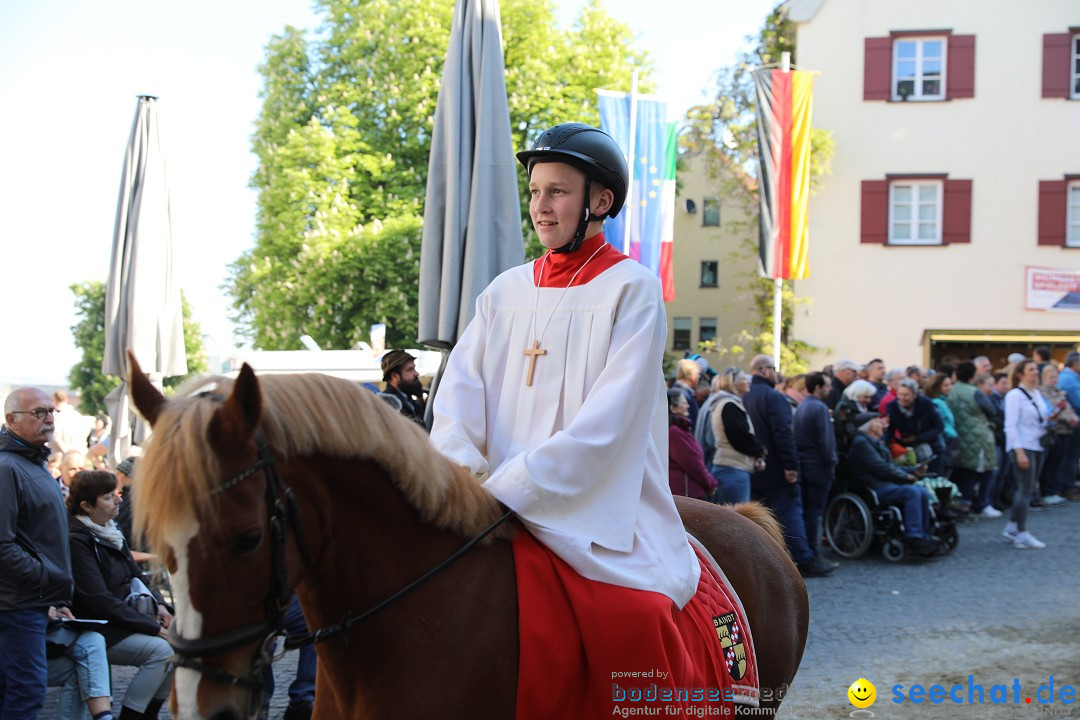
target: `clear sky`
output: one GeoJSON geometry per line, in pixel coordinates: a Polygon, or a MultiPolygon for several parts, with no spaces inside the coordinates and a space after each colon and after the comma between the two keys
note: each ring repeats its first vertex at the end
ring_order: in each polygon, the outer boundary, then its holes
{"type": "MultiPolygon", "coordinates": [[[[0,164],[0,252],[5,310],[0,335],[0,383],[63,384],[79,356],[69,333],[75,319],[71,283],[107,279],[122,162],[138,94],[157,94],[171,193],[177,273],[212,353],[227,354],[235,344],[228,321],[229,301],[222,289],[227,265],[253,244],[255,195],[247,186],[255,164],[248,144],[259,106],[257,70],[268,38],[289,25],[313,30],[318,20],[307,0],[187,0],[178,3],[155,0],[2,0],[0,8],[0,129],[5,148],[0,164]]],[[[631,26],[657,63],[659,94],[668,97],[673,115],[703,100],[713,72],[744,47],[744,36],[757,31],[775,0],[606,0],[608,11],[631,26]]],[[[562,22],[569,24],[584,0],[555,0],[562,22]]]]}

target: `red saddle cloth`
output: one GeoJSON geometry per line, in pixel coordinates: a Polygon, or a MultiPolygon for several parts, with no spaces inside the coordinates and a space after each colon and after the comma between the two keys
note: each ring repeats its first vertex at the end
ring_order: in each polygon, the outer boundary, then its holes
{"type": "Polygon", "coordinates": [[[615,716],[703,717],[731,716],[733,702],[757,706],[759,695],[758,677],[751,635],[740,602],[711,558],[692,539],[702,570],[697,593],[681,611],[664,595],[585,579],[523,529],[513,543],[518,590],[520,647],[516,719],[521,720],[575,719],[590,720],[615,716]]]}

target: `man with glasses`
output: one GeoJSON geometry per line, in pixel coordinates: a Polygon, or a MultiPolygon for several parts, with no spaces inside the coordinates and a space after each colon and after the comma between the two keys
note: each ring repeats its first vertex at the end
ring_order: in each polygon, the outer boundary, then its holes
{"type": "MultiPolygon", "coordinates": [[[[0,429],[0,649],[0,720],[35,718],[44,701],[47,681],[45,638],[50,606],[62,607],[70,603],[73,588],[67,530],[67,518],[59,486],[45,467],[50,449],[45,445],[54,432],[54,409],[50,397],[39,388],[26,387],[13,390],[4,403],[5,426],[0,429]]],[[[59,614],[71,618],[70,612],[64,607],[59,614]]]]}
{"type": "Polygon", "coordinates": [[[756,436],[767,449],[765,468],[751,476],[751,498],[763,503],[774,512],[784,529],[785,540],[794,561],[804,577],[829,575],[837,566],[820,558],[808,541],[805,526],[801,487],[799,483],[799,461],[793,433],[793,415],[785,396],[774,389],[778,376],[772,358],[766,355],[757,355],[751,362],[751,386],[743,401],[756,436]]]}

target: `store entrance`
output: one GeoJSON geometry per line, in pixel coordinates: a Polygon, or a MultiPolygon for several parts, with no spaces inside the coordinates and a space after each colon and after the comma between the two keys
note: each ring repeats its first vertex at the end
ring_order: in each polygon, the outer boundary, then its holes
{"type": "Polygon", "coordinates": [[[935,368],[944,363],[954,364],[982,355],[989,357],[995,371],[1004,368],[1008,363],[1008,354],[1018,353],[1031,358],[1035,347],[1045,345],[1050,348],[1052,360],[1062,363],[1068,353],[1080,348],[1080,333],[1067,333],[1057,332],[1035,333],[1027,331],[1006,334],[1000,331],[956,333],[958,332],[927,331],[924,337],[924,354],[928,367],[935,368]]]}

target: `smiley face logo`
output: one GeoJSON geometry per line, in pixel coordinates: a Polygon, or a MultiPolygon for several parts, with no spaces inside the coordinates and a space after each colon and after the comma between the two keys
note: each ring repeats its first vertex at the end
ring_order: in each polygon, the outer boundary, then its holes
{"type": "Polygon", "coordinates": [[[867,708],[873,704],[876,699],[876,688],[872,683],[864,678],[859,678],[848,688],[848,698],[852,705],[859,709],[867,708]]]}

